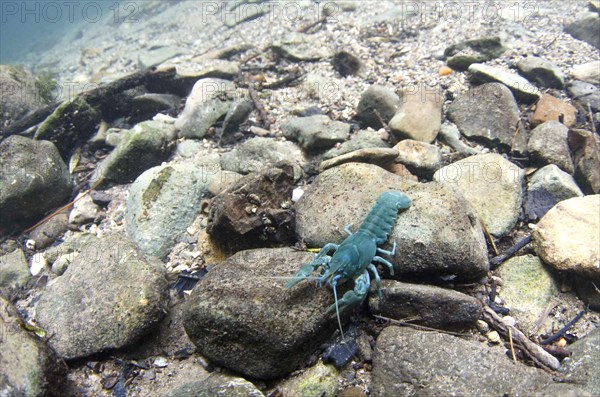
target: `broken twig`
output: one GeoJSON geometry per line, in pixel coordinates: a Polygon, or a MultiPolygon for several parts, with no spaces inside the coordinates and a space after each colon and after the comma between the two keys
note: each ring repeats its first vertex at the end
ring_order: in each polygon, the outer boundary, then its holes
{"type": "Polygon", "coordinates": [[[463,337],[470,337],[470,334],[453,332],[435,328],[425,326],[411,323],[407,321],[403,321],[397,320],[383,316],[379,315],[373,315],[375,318],[386,321],[394,325],[407,326],[411,327],[415,329],[428,331],[432,331],[449,334],[454,336],[463,337]]]}
{"type": "Polygon", "coordinates": [[[523,347],[524,352],[541,365],[556,371],[559,368],[560,364],[559,360],[543,349],[542,347],[528,339],[521,331],[514,327],[505,323],[489,306],[484,305],[483,315],[485,320],[505,338],[509,339],[509,329],[511,338],[523,347]]]}
{"type": "Polygon", "coordinates": [[[521,239],[514,245],[501,254],[496,256],[490,260],[490,269],[492,270],[496,269],[499,265],[514,255],[518,251],[525,246],[531,241],[532,236],[530,234],[521,239]]]}
{"type": "Polygon", "coordinates": [[[254,83],[250,83],[248,86],[250,97],[254,104],[254,105],[258,112],[262,123],[265,129],[269,130],[271,124],[268,118],[268,116],[262,104],[254,87],[254,83]]]}
{"type": "Polygon", "coordinates": [[[584,310],[581,310],[577,315],[562,328],[556,333],[550,337],[540,342],[541,345],[547,345],[559,339],[568,330],[582,317],[585,312],[584,310]]]}

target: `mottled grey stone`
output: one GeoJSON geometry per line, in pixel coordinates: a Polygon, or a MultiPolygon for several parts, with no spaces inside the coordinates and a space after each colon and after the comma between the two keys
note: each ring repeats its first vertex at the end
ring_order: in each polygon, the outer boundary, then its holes
{"type": "Polygon", "coordinates": [[[333,303],[333,296],[327,288],[319,288],[312,282],[303,282],[288,290],[283,289],[286,277],[294,275],[302,265],[313,259],[313,254],[284,248],[272,249],[257,249],[238,252],[217,266],[199,281],[189,297],[184,312],[184,326],[188,335],[203,356],[220,365],[254,378],[271,379],[285,375],[298,367],[325,341],[330,338],[337,325],[336,317],[326,314],[327,307],[333,303]]]}
{"type": "Polygon", "coordinates": [[[378,129],[383,127],[382,121],[388,123],[392,118],[396,112],[400,103],[400,98],[395,92],[386,87],[378,85],[372,85],[363,93],[359,102],[357,109],[357,116],[364,126],[378,129]]]}
{"type": "Polygon", "coordinates": [[[478,299],[454,290],[427,285],[412,284],[390,280],[382,280],[381,287],[382,297],[381,301],[377,293],[376,284],[372,281],[369,302],[370,312],[401,321],[408,319],[414,319],[409,322],[439,329],[452,329],[472,327],[482,314],[482,305],[478,299]]]}
{"type": "Polygon", "coordinates": [[[395,277],[401,278],[403,274],[416,275],[445,275],[455,274],[467,279],[476,279],[488,271],[487,250],[481,227],[473,210],[465,199],[448,187],[438,183],[418,184],[386,171],[374,165],[359,163],[348,163],[327,170],[321,173],[296,204],[296,234],[311,247],[321,247],[328,243],[341,243],[346,236],[342,229],[349,224],[353,224],[352,230],[357,229],[381,192],[388,190],[398,190],[408,195],[412,201],[412,206],[398,215],[388,243],[383,245],[383,249],[391,249],[393,240],[397,243],[396,253],[390,260],[394,265],[395,277]]]}
{"type": "Polygon", "coordinates": [[[540,397],[547,396],[592,397],[581,386],[553,383],[551,375],[540,369],[513,362],[505,353],[504,349],[490,348],[479,342],[468,340],[447,334],[419,331],[406,327],[391,326],[384,329],[378,337],[373,362],[373,384],[371,392],[374,397],[399,396],[424,396],[521,395],[540,397]]]}
{"type": "Polygon", "coordinates": [[[350,125],[339,121],[331,120],[327,115],[315,115],[313,116],[293,118],[281,125],[281,131],[285,137],[297,142],[304,150],[311,151],[329,148],[339,142],[343,142],[348,136],[350,129],[350,125]]]}
{"type": "Polygon", "coordinates": [[[53,336],[48,343],[60,355],[67,360],[80,358],[107,350],[121,348],[134,342],[149,331],[163,316],[167,307],[167,283],[164,266],[160,263],[151,263],[146,260],[133,244],[123,235],[115,234],[95,240],[88,244],[69,266],[65,273],[45,289],[35,308],[37,322],[48,334],[53,336]]]}
{"type": "Polygon", "coordinates": [[[531,220],[536,220],[543,217],[554,205],[561,201],[574,197],[584,196],[572,176],[561,170],[555,165],[551,164],[544,167],[535,172],[528,183],[527,192],[527,197],[524,204],[524,208],[525,216],[531,220]]]}
{"type": "Polygon", "coordinates": [[[207,192],[210,180],[216,177],[220,171],[217,166],[211,165],[207,167],[198,166],[192,163],[180,163],[151,168],[138,177],[131,187],[126,204],[125,223],[127,232],[131,238],[141,249],[145,254],[165,258],[187,229],[201,211],[200,202],[207,192]]]}
{"type": "Polygon", "coordinates": [[[553,63],[543,58],[530,56],[522,59],[517,63],[517,68],[519,72],[530,81],[538,84],[543,87],[562,89],[564,86],[564,73],[553,63]]]}
{"type": "Polygon", "coordinates": [[[567,138],[569,129],[561,123],[557,121],[550,120],[543,123],[538,126],[531,131],[528,143],[528,151],[533,161],[538,164],[542,165],[555,164],[566,172],[570,174],[574,173],[574,167],[569,148],[567,138]]]}
{"type": "Polygon", "coordinates": [[[521,127],[516,134],[514,133],[520,119],[520,113],[516,102],[510,90],[502,84],[496,83],[488,83],[471,89],[461,95],[448,106],[447,115],[448,119],[456,124],[462,134],[468,138],[478,141],[491,146],[498,146],[504,150],[513,150],[519,153],[525,153],[527,144],[525,132],[521,127]]]}
{"type": "Polygon", "coordinates": [[[477,212],[479,217],[492,235],[500,237],[508,233],[515,225],[519,217],[523,196],[522,184],[524,176],[524,170],[495,153],[489,153],[472,156],[443,167],[434,174],[433,179],[458,189],[471,204],[477,212]]]}

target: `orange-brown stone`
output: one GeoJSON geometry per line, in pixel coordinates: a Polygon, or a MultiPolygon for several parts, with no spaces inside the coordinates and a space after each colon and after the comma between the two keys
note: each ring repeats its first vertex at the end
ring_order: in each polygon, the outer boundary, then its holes
{"type": "Polygon", "coordinates": [[[550,95],[543,95],[538,102],[531,120],[532,126],[536,126],[550,120],[561,121],[565,126],[569,127],[574,124],[577,110],[572,105],[550,95]],[[562,121],[560,118],[562,114],[562,121]]]}

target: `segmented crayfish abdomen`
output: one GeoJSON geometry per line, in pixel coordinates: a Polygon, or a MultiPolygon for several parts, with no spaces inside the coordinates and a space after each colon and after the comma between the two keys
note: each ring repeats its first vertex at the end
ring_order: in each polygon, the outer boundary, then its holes
{"type": "Polygon", "coordinates": [[[381,194],[370,211],[365,218],[359,229],[367,232],[373,235],[376,239],[377,244],[383,244],[388,238],[388,236],[394,225],[398,214],[398,210],[402,209],[406,209],[410,207],[411,201],[409,197],[402,193],[397,191],[388,191],[381,194]]]}

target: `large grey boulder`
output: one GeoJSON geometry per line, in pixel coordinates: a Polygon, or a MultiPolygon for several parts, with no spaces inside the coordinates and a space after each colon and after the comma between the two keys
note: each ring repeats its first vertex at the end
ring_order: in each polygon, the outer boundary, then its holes
{"type": "Polygon", "coordinates": [[[296,204],[296,228],[298,236],[311,247],[321,247],[328,243],[341,243],[345,238],[344,226],[353,223],[352,230],[358,228],[380,193],[389,190],[400,190],[412,199],[412,206],[398,215],[389,239],[383,248],[391,250],[393,240],[397,243],[396,253],[390,261],[395,264],[395,277],[406,275],[458,275],[467,279],[476,279],[488,271],[487,250],[481,226],[473,209],[461,194],[442,184],[436,183],[416,184],[374,165],[358,163],[348,163],[327,170],[321,173],[296,204]]]}
{"type": "Polygon", "coordinates": [[[193,163],[180,163],[153,167],[139,176],[131,186],[129,196],[126,203],[125,224],[128,234],[144,253],[163,259],[168,255],[172,248],[201,211],[200,203],[203,197],[207,195],[209,182],[219,173],[218,166],[211,169],[199,166],[193,163]]]}
{"type": "Polygon", "coordinates": [[[288,290],[282,289],[287,277],[295,275],[301,265],[313,259],[313,254],[286,248],[240,251],[218,265],[199,281],[190,296],[184,311],[184,326],[187,334],[203,356],[220,365],[253,378],[272,379],[285,375],[304,363],[321,344],[330,337],[337,324],[335,316],[326,314],[327,307],[333,303],[332,292],[326,288],[318,288],[314,283],[305,281],[288,290]]]}
{"type": "Polygon", "coordinates": [[[551,375],[540,369],[512,362],[502,349],[490,348],[477,342],[442,333],[418,331],[413,329],[391,326],[384,329],[377,339],[373,362],[373,385],[371,392],[373,396],[471,396],[475,395],[498,396],[506,395],[547,396],[591,397],[593,395],[577,385],[553,383],[551,375]]]}
{"type": "Polygon", "coordinates": [[[96,353],[129,345],[151,330],[154,325],[163,317],[167,307],[167,282],[162,264],[148,262],[133,244],[124,235],[116,234],[99,239],[88,244],[69,266],[65,273],[46,289],[35,307],[37,323],[50,335],[49,344],[66,360],[81,358],[96,353]]]}

